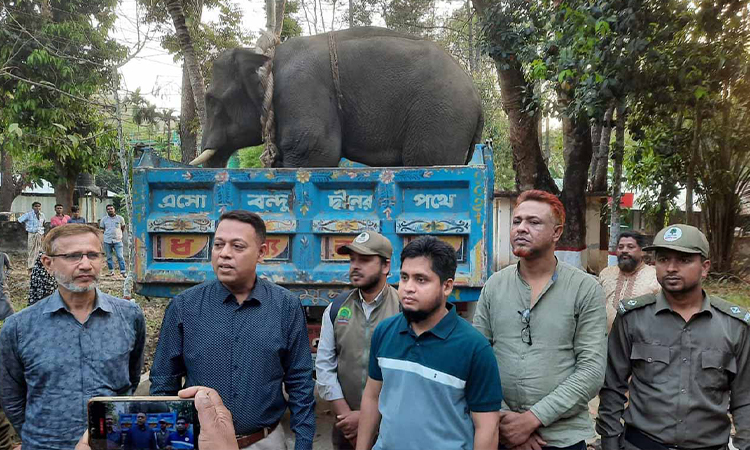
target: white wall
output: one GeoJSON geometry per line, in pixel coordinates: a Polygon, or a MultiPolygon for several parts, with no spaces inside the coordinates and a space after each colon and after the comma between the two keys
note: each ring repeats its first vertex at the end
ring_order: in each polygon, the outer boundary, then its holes
{"type": "MultiPolygon", "coordinates": [[[[18,216],[32,209],[31,206],[33,202],[38,201],[42,206],[42,211],[45,215],[48,221],[55,215],[54,206],[57,203],[54,195],[44,195],[22,194],[14,199],[10,210],[18,216]]],[[[79,199],[79,204],[81,215],[88,222],[96,222],[106,215],[106,205],[111,203],[111,199],[103,199],[89,195],[79,199]]],[[[70,215],[70,210],[63,213],[70,215]]]]}

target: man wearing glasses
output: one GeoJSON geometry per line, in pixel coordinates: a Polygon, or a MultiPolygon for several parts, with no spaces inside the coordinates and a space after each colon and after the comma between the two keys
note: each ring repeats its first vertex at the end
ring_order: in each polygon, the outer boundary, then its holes
{"type": "Polygon", "coordinates": [[[520,261],[492,275],[483,288],[474,317],[474,326],[490,340],[499,366],[506,408],[501,411],[500,436],[501,448],[558,449],[586,449],[585,440],[594,437],[593,424],[589,416],[587,404],[597,393],[603,383],[606,364],[606,321],[605,300],[602,288],[591,275],[556,259],[555,246],[563,231],[565,211],[558,198],[546,192],[533,190],[524,192],[516,200],[510,235],[512,249],[520,261]]]}
{"type": "Polygon", "coordinates": [[[87,401],[94,396],[114,396],[131,394],[139,383],[146,334],[144,314],[137,304],[104,294],[97,287],[103,260],[101,233],[95,227],[79,224],[68,224],[53,229],[44,240],[43,264],[57,280],[58,288],[52,295],[8,318],[0,331],[0,400],[10,421],[21,437],[23,450],[68,450],[74,447],[87,427],[87,401]]]}

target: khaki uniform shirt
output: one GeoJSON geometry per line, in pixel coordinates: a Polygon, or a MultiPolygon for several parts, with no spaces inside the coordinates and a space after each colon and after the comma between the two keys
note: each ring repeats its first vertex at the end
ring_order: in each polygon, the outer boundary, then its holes
{"type": "Polygon", "coordinates": [[[474,317],[474,326],[490,339],[498,364],[505,403],[514,412],[531,411],[543,424],[537,431],[550,447],[567,447],[594,436],[593,424],[588,411],[587,402],[594,397],[602,384],[606,365],[606,316],[602,289],[594,277],[566,263],[558,262],[555,274],[542,291],[530,314],[531,346],[522,341],[521,331],[524,326],[518,313],[531,306],[531,288],[521,276],[516,265],[509,266],[491,276],[482,290],[474,317]]]}
{"type": "Polygon", "coordinates": [[[750,313],[717,297],[704,296],[701,310],[686,323],[683,318],[672,310],[663,293],[658,293],[622,302],[609,339],[608,360],[605,385],[601,391],[597,430],[604,439],[620,435],[625,430],[620,419],[628,426],[635,427],[658,442],[687,449],[727,445],[731,423],[726,411],[732,414],[737,433],[732,443],[740,450],[750,450],[750,360],[750,313]],[[629,406],[625,410],[626,394],[629,390],[629,406]]]}
{"type": "Polygon", "coordinates": [[[610,330],[617,314],[617,309],[620,301],[642,296],[647,294],[658,293],[661,289],[656,277],[656,272],[654,267],[643,264],[632,273],[622,272],[618,266],[611,266],[602,270],[599,275],[599,280],[604,290],[606,296],[607,322],[607,329],[610,330]]]}

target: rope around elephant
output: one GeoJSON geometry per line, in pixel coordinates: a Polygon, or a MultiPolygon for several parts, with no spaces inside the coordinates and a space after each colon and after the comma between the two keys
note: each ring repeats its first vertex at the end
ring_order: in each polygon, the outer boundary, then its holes
{"type": "Polygon", "coordinates": [[[275,118],[273,106],[273,91],[274,87],[273,72],[273,62],[276,46],[280,44],[279,38],[272,32],[264,31],[258,40],[257,47],[258,52],[268,57],[268,59],[259,70],[260,81],[264,91],[261,118],[261,126],[263,138],[265,145],[264,150],[260,158],[264,167],[271,167],[278,154],[278,149],[275,142],[275,118]]]}

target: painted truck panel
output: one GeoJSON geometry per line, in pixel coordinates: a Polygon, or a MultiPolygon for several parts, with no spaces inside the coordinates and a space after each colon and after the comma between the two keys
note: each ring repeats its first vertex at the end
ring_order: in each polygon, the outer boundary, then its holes
{"type": "Polygon", "coordinates": [[[490,274],[492,241],[493,173],[492,150],[479,144],[468,166],[376,168],[354,165],[349,167],[302,169],[205,169],[189,167],[171,167],[153,162],[159,159],[147,150],[133,174],[133,197],[136,256],[136,291],[143,296],[172,297],[188,287],[215,278],[210,263],[210,252],[217,219],[225,210],[242,209],[256,212],[264,218],[268,231],[269,255],[259,267],[258,274],[297,293],[304,306],[326,306],[348,283],[348,258],[336,254],[336,248],[351,241],[358,233],[367,230],[379,231],[392,241],[395,261],[388,282],[396,285],[401,250],[410,240],[425,234],[437,235],[457,248],[459,262],[452,302],[476,301],[482,286],[490,274]]]}

